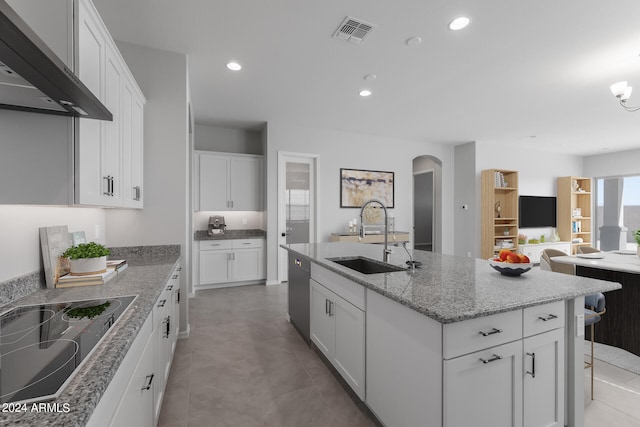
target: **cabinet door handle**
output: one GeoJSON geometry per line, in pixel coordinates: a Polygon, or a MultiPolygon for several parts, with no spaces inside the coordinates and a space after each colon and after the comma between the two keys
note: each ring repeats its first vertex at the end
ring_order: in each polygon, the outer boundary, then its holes
{"type": "Polygon", "coordinates": [[[106,180],[106,191],[103,192],[103,195],[109,196],[110,182],[110,176],[103,176],[103,180],[106,180]]]}
{"type": "Polygon", "coordinates": [[[325,314],[329,314],[329,300],[327,299],[325,299],[325,314]]]}
{"type": "Polygon", "coordinates": [[[538,319],[543,321],[544,322],[555,319],[559,318],[557,317],[559,316],[552,314],[550,314],[546,317],[539,316],[538,319]]]}
{"type": "Polygon", "coordinates": [[[480,362],[481,360],[483,364],[487,364],[495,361],[503,359],[503,356],[498,356],[500,355],[493,354],[493,357],[492,357],[488,359],[479,358],[480,362]]]}
{"type": "Polygon", "coordinates": [[[179,288],[176,292],[176,304],[179,304],[180,302],[180,292],[179,288]]]}
{"type": "Polygon", "coordinates": [[[110,191],[110,196],[114,196],[114,177],[110,177],[110,188],[109,193],[110,191]]]}
{"type": "Polygon", "coordinates": [[[479,331],[479,335],[480,334],[485,337],[488,336],[495,334],[502,333],[503,331],[502,329],[494,328],[489,332],[479,331]]]}
{"type": "Polygon", "coordinates": [[[170,316],[166,316],[168,317],[162,322],[164,323],[166,328],[164,334],[163,333],[163,338],[169,338],[170,332],[170,316]]]}
{"type": "Polygon", "coordinates": [[[151,374],[146,376],[147,383],[146,381],[146,386],[142,387],[141,390],[148,390],[151,388],[154,377],[154,374],[151,374]]]}
{"type": "Polygon", "coordinates": [[[334,303],[333,301],[329,301],[329,317],[332,317],[334,315],[333,311],[334,303]]]}
{"type": "Polygon", "coordinates": [[[526,353],[526,355],[531,357],[532,359],[532,371],[526,371],[526,374],[528,374],[532,376],[532,378],[535,378],[535,353],[526,353]]]}
{"type": "Polygon", "coordinates": [[[232,201],[230,201],[231,206],[229,207],[233,208],[234,206],[234,202],[232,201]]]}

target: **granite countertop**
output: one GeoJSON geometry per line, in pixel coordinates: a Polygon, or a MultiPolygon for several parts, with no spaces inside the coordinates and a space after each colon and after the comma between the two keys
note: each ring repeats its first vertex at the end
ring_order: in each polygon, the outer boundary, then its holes
{"type": "Polygon", "coordinates": [[[62,391],[61,395],[50,403],[58,404],[60,408],[67,402],[70,412],[23,412],[3,413],[0,417],[2,426],[78,427],[85,426],[103,394],[152,309],[170,276],[180,257],[179,251],[164,251],[160,249],[150,251],[140,250],[125,254],[112,252],[112,259],[126,258],[129,266],[106,284],[101,286],[88,286],[60,289],[45,289],[39,290],[25,297],[0,307],[0,312],[4,312],[14,307],[18,306],[129,295],[138,295],[97,348],[62,391]]]}
{"type": "Polygon", "coordinates": [[[194,236],[194,240],[198,241],[201,240],[219,240],[238,239],[261,238],[266,238],[266,231],[259,229],[228,229],[222,234],[218,234],[211,236],[207,235],[207,230],[197,230],[194,236]]]}
{"type": "MultiPolygon", "coordinates": [[[[518,277],[503,276],[491,268],[487,260],[451,256],[416,250],[412,252],[414,259],[424,264],[414,272],[406,271],[365,275],[330,261],[325,258],[341,258],[357,256],[368,257],[378,261],[382,260],[382,248],[378,245],[339,242],[334,243],[280,245],[285,249],[328,269],[442,323],[450,323],[480,317],[560,300],[565,300],[598,292],[604,292],[620,289],[621,285],[617,283],[544,271],[536,268],[518,277]]],[[[409,255],[401,248],[393,247],[389,263],[404,267],[409,255]]]]}

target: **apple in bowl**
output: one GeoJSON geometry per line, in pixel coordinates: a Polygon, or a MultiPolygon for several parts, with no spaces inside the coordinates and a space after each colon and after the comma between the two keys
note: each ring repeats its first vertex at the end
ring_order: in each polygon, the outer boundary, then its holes
{"type": "Polygon", "coordinates": [[[530,270],[533,266],[533,264],[527,256],[523,254],[518,254],[507,249],[502,249],[496,257],[489,259],[489,262],[492,268],[506,276],[518,276],[530,270]]]}

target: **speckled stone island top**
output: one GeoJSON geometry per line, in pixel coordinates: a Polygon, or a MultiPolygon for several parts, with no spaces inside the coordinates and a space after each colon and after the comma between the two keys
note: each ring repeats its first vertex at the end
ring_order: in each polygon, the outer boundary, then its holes
{"type": "MultiPolygon", "coordinates": [[[[363,274],[326,259],[329,258],[347,258],[355,256],[362,256],[382,261],[383,245],[351,243],[283,244],[283,248],[394,300],[441,323],[450,323],[560,300],[565,300],[598,292],[606,292],[622,288],[618,283],[543,271],[537,267],[518,277],[507,277],[492,269],[487,260],[451,256],[416,250],[411,253],[414,259],[424,264],[414,272],[408,271],[373,274],[363,274]]],[[[393,247],[389,263],[405,267],[405,262],[410,258],[402,248],[393,247]]]]}
{"type": "Polygon", "coordinates": [[[231,230],[227,229],[223,234],[218,234],[211,236],[207,235],[207,230],[197,230],[194,236],[194,240],[218,240],[237,239],[260,238],[265,238],[266,234],[265,230],[255,229],[239,229],[231,230]]]}
{"type": "Polygon", "coordinates": [[[166,246],[123,248],[112,249],[111,259],[125,258],[130,266],[121,272],[113,279],[103,286],[89,286],[61,289],[42,289],[4,306],[0,307],[0,312],[4,312],[16,306],[130,295],[138,295],[137,299],[126,309],[113,328],[61,393],[60,397],[50,402],[56,403],[61,409],[66,402],[70,412],[28,412],[0,413],[0,425],[5,426],[70,427],[80,427],[85,426],[106,389],[161,293],[180,257],[179,245],[166,246]]]}

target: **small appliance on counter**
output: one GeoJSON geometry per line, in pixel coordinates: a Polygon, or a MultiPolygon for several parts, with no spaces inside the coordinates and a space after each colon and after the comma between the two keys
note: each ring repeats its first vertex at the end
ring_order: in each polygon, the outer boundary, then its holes
{"type": "Polygon", "coordinates": [[[211,216],[209,219],[207,234],[210,236],[219,235],[224,233],[226,227],[225,220],[223,216],[211,216]]]}

